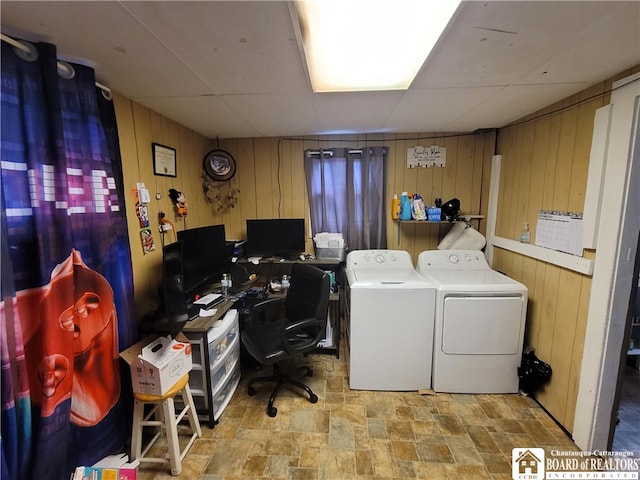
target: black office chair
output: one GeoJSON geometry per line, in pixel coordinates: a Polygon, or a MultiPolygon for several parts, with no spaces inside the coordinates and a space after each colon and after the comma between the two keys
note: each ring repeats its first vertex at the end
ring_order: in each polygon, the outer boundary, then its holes
{"type": "MultiPolygon", "coordinates": [[[[253,378],[248,384],[248,395],[256,394],[254,385],[261,382],[276,381],[277,383],[270,396],[266,413],[271,417],[275,417],[278,411],[273,405],[278,392],[284,384],[294,385],[307,392],[310,403],[316,403],[318,398],[308,386],[290,376],[291,369],[283,365],[283,360],[290,360],[314,349],[323,337],[326,327],[330,289],[330,279],[328,274],[313,266],[304,264],[292,264],[291,283],[285,298],[268,300],[255,306],[253,312],[254,319],[241,335],[242,343],[251,356],[262,365],[273,365],[275,375],[253,378]],[[255,320],[267,308],[279,304],[283,307],[283,316],[263,322],[255,320]]],[[[304,367],[307,371],[307,376],[314,375],[311,367],[304,367]]]]}

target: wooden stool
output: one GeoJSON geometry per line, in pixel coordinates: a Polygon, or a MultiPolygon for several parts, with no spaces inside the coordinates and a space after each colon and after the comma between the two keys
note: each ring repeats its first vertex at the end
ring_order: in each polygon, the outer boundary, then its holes
{"type": "Polygon", "coordinates": [[[172,475],[180,475],[182,468],[182,460],[195,440],[202,435],[199,422],[188,383],[189,375],[185,374],[171,389],[161,396],[134,393],[134,405],[131,450],[132,461],[137,459],[141,462],[158,463],[169,463],[172,475]],[[177,426],[187,413],[191,429],[192,436],[182,452],[179,447],[177,426]],[[168,447],[168,457],[149,457],[145,456],[158,438],[163,434],[165,429],[168,447]],[[144,427],[155,427],[159,429],[142,450],[142,436],[144,427]],[[184,407],[176,417],[174,398],[177,394],[181,395],[184,407]],[[146,404],[153,404],[152,409],[145,415],[144,410],[146,404]],[[150,420],[155,413],[159,414],[160,420],[150,420]]]}

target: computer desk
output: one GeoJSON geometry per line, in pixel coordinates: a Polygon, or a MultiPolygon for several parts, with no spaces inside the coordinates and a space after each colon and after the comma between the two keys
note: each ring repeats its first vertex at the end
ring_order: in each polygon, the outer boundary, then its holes
{"type": "Polygon", "coordinates": [[[344,262],[337,259],[307,259],[303,260],[297,259],[293,260],[292,259],[273,258],[262,258],[257,264],[250,262],[245,258],[239,258],[236,263],[243,266],[249,274],[257,274],[257,279],[254,283],[265,285],[272,279],[280,279],[282,275],[290,275],[292,265],[298,263],[303,263],[315,266],[323,270],[334,272],[336,289],[330,294],[329,301],[329,319],[332,330],[332,344],[325,347],[318,347],[315,352],[322,353],[335,354],[339,359],[340,351],[341,327],[341,318],[343,310],[342,295],[344,280],[344,262]]]}
{"type": "MultiPolygon", "coordinates": [[[[209,349],[206,347],[208,343],[208,332],[212,329],[215,322],[224,318],[227,312],[239,303],[242,291],[247,290],[259,284],[266,284],[270,279],[282,274],[279,269],[276,274],[268,277],[258,276],[254,281],[245,283],[235,294],[213,306],[217,310],[214,315],[207,317],[196,317],[191,320],[183,327],[182,331],[192,344],[194,363],[193,374],[202,376],[202,391],[200,396],[207,396],[205,408],[201,408],[197,413],[201,416],[207,417],[210,428],[215,426],[213,399],[211,394],[217,386],[211,384],[211,361],[209,349]],[[199,374],[194,370],[200,370],[199,374]]],[[[318,346],[316,353],[335,354],[338,359],[340,353],[341,321],[341,286],[337,291],[330,293],[329,302],[329,318],[332,329],[332,346],[318,346]]],[[[284,295],[276,291],[264,297],[252,297],[259,301],[284,295]]],[[[329,264],[316,262],[316,265],[331,265],[335,268],[341,267],[336,263],[329,264]]],[[[238,335],[242,330],[242,316],[240,316],[238,335]]],[[[290,267],[293,262],[289,261],[288,266],[290,272],[290,267]]],[[[269,271],[274,274],[274,269],[269,271]]],[[[269,267],[273,268],[273,263],[269,267]]]]}

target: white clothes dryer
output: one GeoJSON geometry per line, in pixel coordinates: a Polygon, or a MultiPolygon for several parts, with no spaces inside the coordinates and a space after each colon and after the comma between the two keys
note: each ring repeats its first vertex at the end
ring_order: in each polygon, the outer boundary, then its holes
{"type": "Polygon", "coordinates": [[[487,263],[483,253],[477,250],[435,250],[420,252],[416,269],[437,287],[435,317],[432,387],[436,392],[461,393],[517,393],[519,384],[517,369],[520,365],[523,347],[528,291],[526,286],[492,269],[487,263]]]}
{"type": "Polygon", "coordinates": [[[435,303],[435,287],[416,271],[409,252],[397,250],[358,250],[349,252],[346,261],[347,290],[346,294],[345,335],[350,389],[407,391],[431,388],[431,376],[433,333],[433,322],[435,303]]]}

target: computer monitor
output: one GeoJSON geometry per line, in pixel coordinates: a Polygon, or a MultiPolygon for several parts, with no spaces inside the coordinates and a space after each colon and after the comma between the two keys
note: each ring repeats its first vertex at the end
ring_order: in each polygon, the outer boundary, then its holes
{"type": "Polygon", "coordinates": [[[225,226],[222,224],[188,229],[178,232],[177,237],[183,245],[183,257],[184,291],[188,299],[203,293],[205,288],[209,285],[220,280],[222,274],[227,272],[231,263],[231,248],[227,246],[225,234],[225,226]]]}
{"type": "Polygon", "coordinates": [[[250,219],[246,220],[247,237],[247,253],[251,256],[268,256],[297,257],[300,253],[305,251],[305,222],[303,218],[289,218],[285,219],[250,219]]]}
{"type": "Polygon", "coordinates": [[[162,277],[161,288],[161,307],[157,314],[154,322],[153,329],[157,333],[164,334],[168,333],[174,338],[182,329],[189,319],[183,285],[183,246],[182,242],[178,241],[163,247],[162,277]]]}

